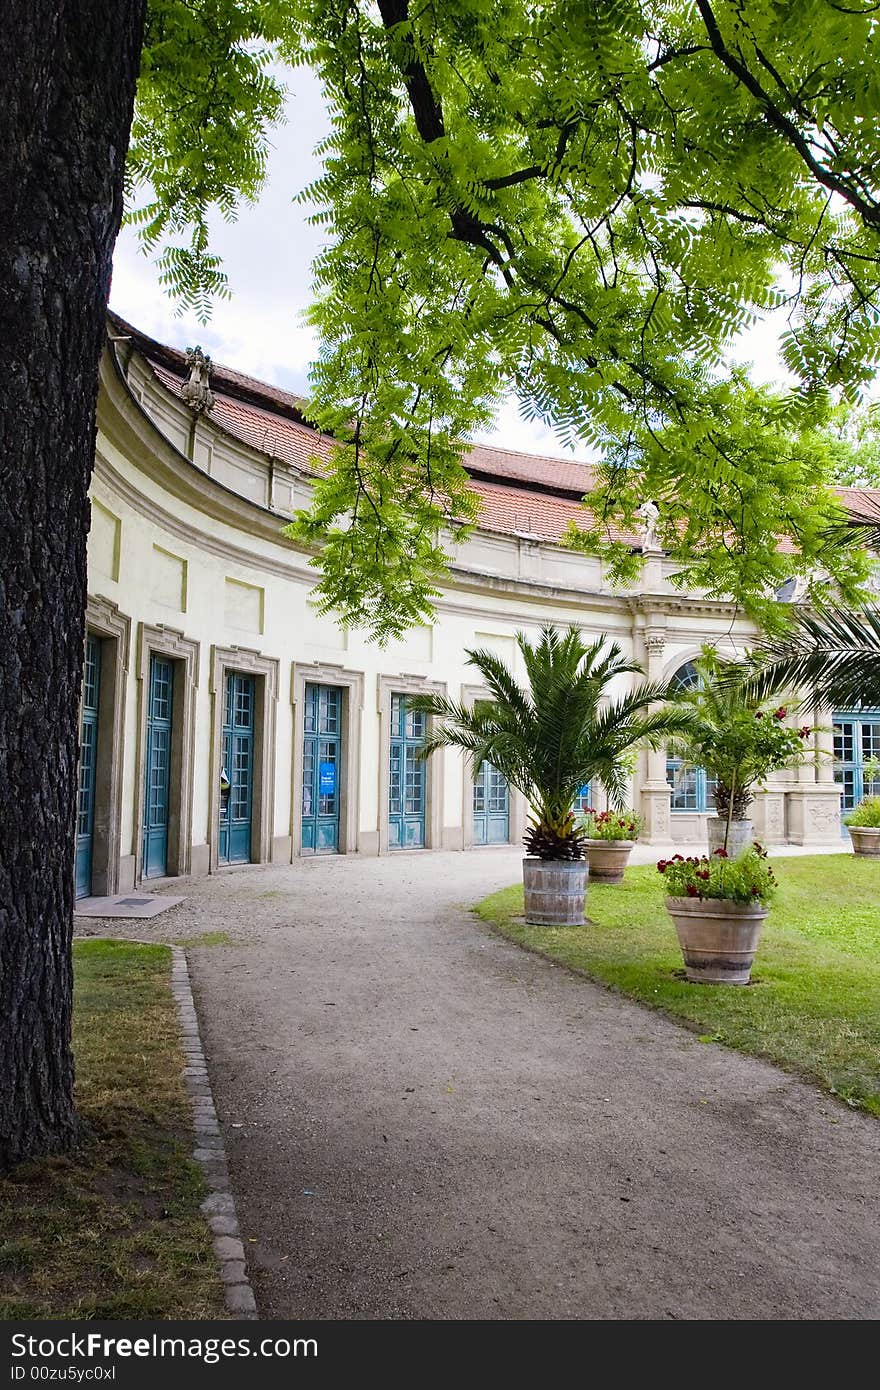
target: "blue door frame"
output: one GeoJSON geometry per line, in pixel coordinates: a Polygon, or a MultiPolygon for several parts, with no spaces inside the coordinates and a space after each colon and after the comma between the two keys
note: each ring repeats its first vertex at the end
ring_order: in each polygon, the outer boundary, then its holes
{"type": "Polygon", "coordinates": [[[341,688],[306,684],[305,689],[301,848],[303,854],[326,854],[339,852],[339,815],[341,755],[342,693],[341,688]]]}
{"type": "Polygon", "coordinates": [[[77,812],[77,832],[75,862],[75,890],[77,899],[91,894],[98,736],[101,640],[92,635],[86,637],[83,684],[77,812]]]}
{"type": "Polygon", "coordinates": [[[476,845],[502,844],[509,842],[509,789],[505,778],[490,762],[484,761],[480,767],[473,784],[473,840],[476,845]]]}
{"type": "Polygon", "coordinates": [[[427,730],[427,716],[409,709],[406,695],[394,693],[391,698],[391,727],[389,781],[389,849],[424,848],[426,841],[426,788],[427,764],[418,756],[427,730]]]}
{"type": "MultiPolygon", "coordinates": [[[[864,774],[864,766],[871,758],[880,758],[880,709],[867,711],[843,712],[833,714],[834,736],[834,777],[841,789],[841,812],[851,810],[866,795],[880,795],[880,779],[869,780],[864,774]]],[[[847,834],[845,825],[841,832],[847,834]]]]}
{"type": "Polygon", "coordinates": [[[168,658],[153,653],[150,658],[145,753],[144,813],[141,874],[143,878],[162,877],[167,873],[171,751],[174,673],[174,663],[168,658]]]}
{"type": "Polygon", "coordinates": [[[219,822],[218,857],[221,863],[251,862],[251,827],[253,796],[253,769],[256,689],[254,676],[239,672],[229,672],[226,678],[222,735],[221,801],[219,822]]]}

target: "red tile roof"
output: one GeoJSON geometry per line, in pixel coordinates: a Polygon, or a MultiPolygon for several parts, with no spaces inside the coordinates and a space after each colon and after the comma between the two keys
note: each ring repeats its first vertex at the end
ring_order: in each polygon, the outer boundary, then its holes
{"type": "Polygon", "coordinates": [[[842,486],[835,489],[843,505],[848,511],[865,518],[880,520],[880,488],[856,487],[846,487],[842,486]]]}
{"type": "MultiPolygon", "coordinates": [[[[316,472],[315,458],[328,460],[332,451],[332,441],[311,427],[276,411],[244,402],[222,392],[212,372],[211,387],[215,397],[209,418],[237,440],[270,457],[281,460],[305,472],[316,472]]],[[[185,378],[176,375],[160,364],[151,361],[150,365],[158,380],[175,395],[180,396],[185,378]]]]}
{"type": "Polygon", "coordinates": [[[470,472],[508,478],[519,482],[544,484],[555,489],[573,492],[582,495],[595,484],[594,471],[587,465],[579,462],[517,452],[484,444],[474,444],[468,451],[464,464],[470,472]]]}
{"type": "MultiPolygon", "coordinates": [[[[587,516],[579,501],[593,483],[593,472],[587,464],[518,452],[478,443],[469,448],[463,462],[474,479],[473,490],[482,498],[481,526],[507,534],[521,533],[556,542],[572,519],[584,524],[587,516]]],[[[305,422],[303,399],[221,365],[212,365],[211,386],[215,399],[210,418],[228,434],[261,453],[283,461],[305,473],[314,473],[332,452],[332,441],[305,422]]],[[[112,314],[111,327],[127,336],[146,359],[160,382],[178,397],[188,374],[184,352],[157,343],[112,314]]],[[[880,489],[843,487],[836,489],[845,507],[855,513],[880,517],[880,489]]],[[[617,531],[616,537],[634,540],[617,531]]]]}
{"type": "MultiPolygon", "coordinates": [[[[481,500],[479,523],[483,528],[507,534],[519,534],[541,540],[558,541],[572,520],[586,530],[589,515],[577,499],[558,497],[520,487],[474,481],[471,489],[481,500]]],[[[634,539],[613,527],[611,534],[614,539],[634,539]]]]}
{"type": "Polygon", "coordinates": [[[488,529],[508,534],[522,534],[545,540],[558,541],[570,521],[584,515],[583,510],[576,501],[529,491],[525,489],[474,481],[472,489],[481,499],[480,525],[488,529]]]}

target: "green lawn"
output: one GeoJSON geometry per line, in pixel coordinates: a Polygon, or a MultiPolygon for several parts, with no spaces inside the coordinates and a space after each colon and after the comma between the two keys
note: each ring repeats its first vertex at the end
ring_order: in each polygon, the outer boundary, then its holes
{"type": "Polygon", "coordinates": [[[25,1164],[0,1181],[0,1319],[198,1319],[224,1316],[223,1292],[207,1226],[198,1208],[205,1194],[198,1168],[190,1156],[193,1144],[191,1111],[181,1076],[183,1061],[170,985],[170,950],[166,947],[93,940],[75,944],[75,1042],[78,1110],[82,1126],[81,1145],[71,1155],[25,1164]]]}
{"type": "Polygon", "coordinates": [[[773,866],[781,885],[766,924],[749,988],[687,984],[673,926],[665,910],[661,879],[653,867],[630,868],[620,886],[590,886],[586,905],[592,923],[582,928],[527,927],[522,921],[522,887],[511,887],[489,897],[475,909],[481,918],[511,939],[687,1023],[706,1039],[770,1060],[815,1082],[854,1105],[880,1116],[880,862],[843,855],[777,859],[773,866]]]}

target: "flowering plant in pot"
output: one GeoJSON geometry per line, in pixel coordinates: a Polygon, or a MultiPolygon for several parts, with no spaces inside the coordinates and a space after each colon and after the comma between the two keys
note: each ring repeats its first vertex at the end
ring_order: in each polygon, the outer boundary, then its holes
{"type": "Polygon", "coordinates": [[[761,932],[777,883],[764,849],[755,843],[733,858],[721,847],[708,856],[677,856],[657,863],[667,893],[666,906],[674,923],[685,962],[687,979],[700,983],[748,984],[761,932]]]}
{"type": "Polygon", "coordinates": [[[752,827],[747,813],[759,785],[774,771],[797,765],[813,752],[809,742],[815,730],[807,724],[794,729],[789,723],[789,707],[757,702],[749,693],[747,685],[748,669],[740,663],[726,662],[708,647],[696,663],[699,685],[674,697],[690,708],[694,716],[685,733],[674,741],[669,750],[687,765],[703,768],[714,784],[715,818],[710,818],[707,825],[710,849],[721,847],[733,854],[752,843],[752,827]]]}
{"type": "Polygon", "coordinates": [[[629,856],[642,827],[642,818],[633,810],[614,811],[610,810],[598,812],[588,808],[579,821],[579,826],[585,835],[588,854],[590,880],[607,883],[621,883],[629,856]]]}
{"type": "Polygon", "coordinates": [[[531,814],[524,840],[528,855],[524,862],[525,914],[527,922],[547,925],[583,924],[587,871],[585,835],[571,808],[582,786],[593,781],[603,786],[612,805],[622,804],[627,782],[627,756],[635,746],[662,747],[670,737],[682,732],[691,717],[688,710],[661,705],[666,688],[658,683],[641,682],[624,695],[608,699],[609,686],[621,676],[643,673],[637,663],[624,659],[619,646],[603,637],[587,643],[578,627],[562,630],[546,626],[534,644],[521,632],[515,637],[528,680],[523,686],[501,658],[485,648],[467,652],[490,696],[469,706],[436,694],[414,697],[411,706],[431,716],[423,750],[424,757],[448,745],[467,751],[476,775],[484,761],[492,765],[527,799],[531,814]]]}

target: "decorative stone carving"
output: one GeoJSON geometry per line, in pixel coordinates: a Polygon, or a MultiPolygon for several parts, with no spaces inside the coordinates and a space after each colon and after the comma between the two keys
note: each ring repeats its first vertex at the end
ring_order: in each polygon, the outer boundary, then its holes
{"type": "Polygon", "coordinates": [[[186,360],[190,373],[188,381],[184,385],[181,392],[183,398],[196,415],[212,410],[214,402],[214,396],[210,388],[211,358],[198,346],[186,350],[186,360]]]}
{"type": "Polygon", "coordinates": [[[818,830],[826,830],[836,827],[839,817],[839,812],[836,805],[832,804],[811,802],[807,809],[808,824],[818,830]]]}
{"type": "Polygon", "coordinates": [[[660,510],[654,501],[647,498],[637,509],[635,514],[642,522],[642,549],[644,553],[654,552],[659,554],[662,550],[657,532],[660,510]]]}

